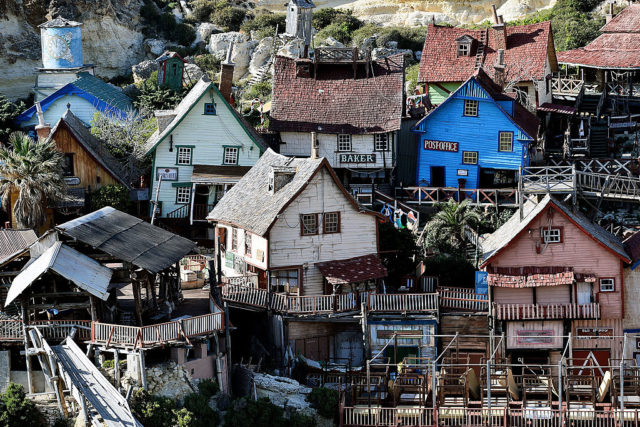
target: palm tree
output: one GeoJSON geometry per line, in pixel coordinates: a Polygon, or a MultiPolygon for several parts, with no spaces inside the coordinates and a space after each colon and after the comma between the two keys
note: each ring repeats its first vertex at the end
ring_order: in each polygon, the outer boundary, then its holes
{"type": "Polygon", "coordinates": [[[20,228],[34,229],[46,223],[46,202],[54,202],[63,198],[66,189],[66,185],[63,178],[63,166],[64,162],[62,154],[57,150],[54,142],[41,140],[35,141],[22,132],[13,132],[9,138],[9,147],[0,147],[0,189],[3,205],[8,209],[12,192],[18,194],[13,207],[13,213],[20,228]]]}
{"type": "Polygon", "coordinates": [[[466,227],[474,228],[482,221],[482,217],[478,211],[470,205],[470,200],[468,199],[458,203],[453,200],[438,205],[439,210],[431,220],[426,225],[425,243],[428,248],[436,248],[442,250],[449,250],[460,251],[464,250],[464,245],[466,241],[465,232],[466,227]]]}

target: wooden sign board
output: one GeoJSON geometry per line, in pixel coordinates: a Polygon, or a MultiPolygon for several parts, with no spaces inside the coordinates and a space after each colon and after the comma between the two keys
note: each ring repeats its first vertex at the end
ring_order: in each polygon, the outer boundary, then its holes
{"type": "Polygon", "coordinates": [[[156,180],[159,180],[161,176],[163,180],[164,181],[177,181],[178,179],[178,168],[165,168],[157,167],[156,170],[156,180]]]}
{"type": "Polygon", "coordinates": [[[517,339],[517,344],[536,345],[549,345],[553,344],[554,340],[553,336],[555,332],[551,329],[544,330],[520,330],[516,331],[517,339]]]}
{"type": "Polygon", "coordinates": [[[437,141],[431,140],[424,140],[424,149],[427,150],[439,151],[454,152],[458,152],[459,146],[458,142],[437,141]]]}
{"type": "Polygon", "coordinates": [[[600,339],[613,339],[614,332],[613,328],[603,327],[597,327],[593,328],[576,328],[575,333],[575,339],[581,340],[600,339]]]}
{"type": "Polygon", "coordinates": [[[389,339],[393,338],[394,334],[397,334],[398,339],[421,338],[423,334],[422,330],[377,330],[377,339],[389,339]]]}
{"type": "Polygon", "coordinates": [[[340,154],[339,159],[340,163],[376,163],[376,154],[340,154]]]}

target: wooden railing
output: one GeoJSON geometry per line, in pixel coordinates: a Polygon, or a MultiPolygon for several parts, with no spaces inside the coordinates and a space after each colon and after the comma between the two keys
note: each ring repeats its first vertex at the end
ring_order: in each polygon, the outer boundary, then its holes
{"type": "Polygon", "coordinates": [[[193,207],[193,220],[205,220],[209,213],[213,209],[215,205],[213,204],[194,204],[193,207]]]}
{"type": "Polygon", "coordinates": [[[0,340],[5,341],[19,340],[23,340],[24,338],[22,321],[18,320],[0,320],[0,340]]]}
{"type": "MultiPolygon", "coordinates": [[[[66,338],[74,327],[76,330],[76,337],[82,340],[90,340],[91,320],[44,320],[29,322],[28,325],[38,327],[44,337],[48,339],[53,339],[57,340],[66,338]]],[[[0,341],[24,340],[23,329],[23,324],[21,320],[0,320],[0,341]]]]}
{"type": "Polygon", "coordinates": [[[553,304],[549,305],[529,304],[499,304],[495,303],[493,306],[493,316],[499,320],[534,320],[557,319],[600,319],[600,307],[598,303],[593,303],[581,305],[577,304],[553,304]]]}
{"type": "Polygon", "coordinates": [[[488,312],[489,304],[487,294],[476,294],[474,289],[450,287],[438,289],[440,308],[466,310],[480,312],[488,312]]]}
{"type": "Polygon", "coordinates": [[[552,92],[557,95],[570,95],[577,96],[581,91],[584,84],[584,81],[578,79],[568,78],[563,78],[552,78],[551,83],[552,88],[552,92]]]}
{"type": "Polygon", "coordinates": [[[186,204],[182,206],[168,213],[167,213],[166,217],[169,218],[176,219],[187,218],[189,215],[189,211],[190,205],[186,204]]]}
{"type": "Polygon", "coordinates": [[[244,275],[234,276],[222,276],[222,283],[231,285],[240,286],[248,286],[256,288],[258,287],[258,275],[256,274],[248,273],[244,275]]]}
{"type": "Polygon", "coordinates": [[[370,52],[367,50],[361,50],[356,47],[351,48],[349,47],[338,48],[334,47],[320,47],[315,49],[315,62],[336,63],[351,63],[357,61],[366,61],[370,59],[370,52]]]}
{"type": "Polygon", "coordinates": [[[640,197],[640,179],[634,177],[618,176],[581,172],[577,172],[577,184],[582,192],[590,192],[599,193],[608,198],[633,199],[640,197]]]}
{"type": "Polygon", "coordinates": [[[557,159],[550,159],[551,166],[570,166],[574,164],[578,172],[609,174],[625,176],[638,176],[638,171],[640,167],[637,159],[596,158],[575,160],[571,163],[565,160],[557,159]]]}
{"type": "Polygon", "coordinates": [[[396,188],[396,198],[402,200],[407,204],[430,205],[446,202],[450,200],[459,201],[470,200],[473,205],[482,206],[505,206],[516,207],[518,204],[518,193],[516,189],[507,188],[501,189],[471,189],[448,187],[434,187],[420,186],[418,187],[400,187],[396,188]]]}
{"type": "Polygon", "coordinates": [[[437,312],[439,308],[438,299],[438,293],[425,294],[370,294],[368,300],[368,307],[370,312],[396,312],[400,313],[415,312],[437,312]]]}
{"type": "Polygon", "coordinates": [[[226,284],[221,287],[222,291],[222,297],[230,301],[247,305],[267,308],[268,296],[268,291],[265,289],[261,289],[250,286],[236,285],[226,284]]]}
{"type": "Polygon", "coordinates": [[[545,167],[527,167],[521,169],[520,178],[520,185],[522,190],[526,192],[533,193],[572,192],[575,187],[574,177],[576,172],[574,166],[547,166],[545,167]]]}

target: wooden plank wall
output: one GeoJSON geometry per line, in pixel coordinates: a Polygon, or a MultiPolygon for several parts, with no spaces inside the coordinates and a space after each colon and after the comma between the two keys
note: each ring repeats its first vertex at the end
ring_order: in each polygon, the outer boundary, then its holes
{"type": "MultiPolygon", "coordinates": [[[[439,335],[453,335],[457,332],[461,335],[480,335],[487,336],[486,338],[474,337],[459,337],[457,344],[458,349],[468,351],[470,350],[489,353],[489,330],[488,317],[486,314],[478,315],[473,314],[467,315],[456,315],[442,313],[440,320],[440,330],[439,335]]],[[[440,354],[444,350],[452,338],[441,338],[438,346],[440,354]]],[[[451,346],[455,351],[456,342],[451,346]]]]}

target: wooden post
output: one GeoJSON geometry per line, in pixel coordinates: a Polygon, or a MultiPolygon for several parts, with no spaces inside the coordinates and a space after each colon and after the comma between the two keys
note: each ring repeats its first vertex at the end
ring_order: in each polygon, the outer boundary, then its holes
{"type": "Polygon", "coordinates": [[[141,387],[146,390],[147,386],[146,376],[145,365],[144,350],[140,348],[139,353],[140,373],[141,387]]]}
{"type": "Polygon", "coordinates": [[[28,390],[29,394],[33,394],[32,371],[31,363],[31,359],[29,353],[29,349],[28,338],[26,330],[26,323],[28,322],[27,313],[23,302],[21,304],[22,320],[22,328],[24,339],[25,355],[27,371],[27,376],[28,390]]]}
{"type": "Polygon", "coordinates": [[[140,284],[136,278],[133,278],[132,282],[132,287],[135,304],[135,308],[137,323],[138,321],[138,326],[143,326],[142,316],[141,295],[140,288],[140,284]]]}
{"type": "Polygon", "coordinates": [[[227,393],[231,395],[232,391],[231,379],[232,377],[232,371],[231,344],[230,331],[229,310],[227,302],[224,302],[224,309],[225,331],[225,340],[227,356],[227,367],[228,389],[227,393]]]}
{"type": "Polygon", "coordinates": [[[89,297],[90,309],[91,318],[92,322],[96,322],[98,321],[95,304],[93,295],[90,295],[89,297]]]}
{"type": "Polygon", "coordinates": [[[157,304],[156,293],[155,289],[156,279],[156,274],[147,274],[147,281],[150,291],[152,298],[152,307],[153,309],[157,309],[158,305],[157,304]]]}
{"type": "Polygon", "coordinates": [[[117,348],[114,348],[114,376],[117,390],[120,391],[120,376],[119,357],[119,352],[117,348]]]}

